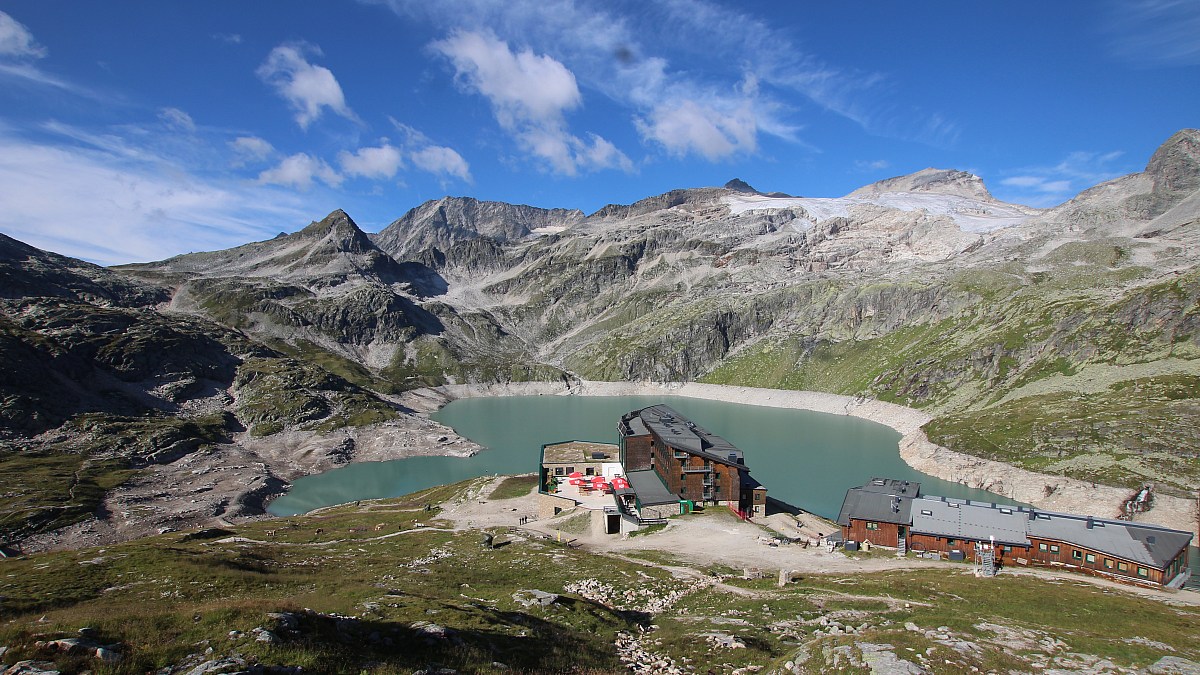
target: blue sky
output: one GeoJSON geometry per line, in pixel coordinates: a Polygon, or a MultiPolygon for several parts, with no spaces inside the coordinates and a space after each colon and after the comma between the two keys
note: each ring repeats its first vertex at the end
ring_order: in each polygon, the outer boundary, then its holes
{"type": "Polygon", "coordinates": [[[893,3],[525,0],[119,1],[7,0],[0,4],[0,231],[39,247],[105,264],[159,259],[188,251],[220,249],[293,231],[342,207],[367,231],[377,231],[425,200],[451,195],[590,211],[683,187],[713,186],[738,176],[761,190],[827,197],[930,166],[973,171],[1003,200],[1050,207],[1103,180],[1142,169],[1152,151],[1176,130],[1200,125],[1200,4],[1193,0],[893,3]]]}

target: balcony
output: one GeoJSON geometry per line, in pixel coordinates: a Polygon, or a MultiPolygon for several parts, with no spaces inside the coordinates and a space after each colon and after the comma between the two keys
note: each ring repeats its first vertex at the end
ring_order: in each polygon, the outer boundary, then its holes
{"type": "Polygon", "coordinates": [[[711,467],[704,467],[684,466],[682,470],[685,473],[711,473],[712,470],[711,467]]]}

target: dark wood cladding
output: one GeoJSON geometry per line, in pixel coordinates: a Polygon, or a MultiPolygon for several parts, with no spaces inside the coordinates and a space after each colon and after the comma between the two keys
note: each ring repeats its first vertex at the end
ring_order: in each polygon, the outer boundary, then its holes
{"type": "Polygon", "coordinates": [[[899,525],[892,523],[870,521],[851,518],[850,525],[842,528],[844,540],[861,542],[869,540],[873,545],[877,545],[896,548],[899,543],[899,525]],[[876,529],[871,529],[872,524],[876,529]]]}
{"type": "Polygon", "coordinates": [[[760,515],[765,512],[766,489],[748,479],[748,469],[742,464],[715,459],[709,454],[696,454],[685,449],[673,447],[653,432],[638,433],[634,430],[639,428],[633,419],[641,411],[636,411],[623,416],[618,426],[622,460],[627,471],[653,469],[663,481],[669,491],[677,495],[680,499],[703,503],[717,503],[726,504],[747,515],[760,515]],[[754,487],[750,489],[742,489],[748,483],[754,487]]]}
{"type": "Polygon", "coordinates": [[[651,468],[651,463],[653,439],[650,434],[639,436],[629,436],[621,438],[621,443],[623,455],[623,465],[626,471],[632,471],[647,470],[651,468]]]}

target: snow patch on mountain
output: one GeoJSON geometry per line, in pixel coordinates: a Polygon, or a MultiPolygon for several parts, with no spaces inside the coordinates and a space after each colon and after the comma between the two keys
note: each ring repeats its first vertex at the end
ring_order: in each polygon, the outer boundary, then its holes
{"type": "Polygon", "coordinates": [[[1032,209],[998,202],[988,202],[951,195],[898,192],[883,192],[868,198],[858,197],[823,198],[780,198],[749,194],[726,195],[721,199],[734,216],[750,211],[770,209],[802,209],[810,226],[832,217],[849,217],[851,208],[865,205],[882,207],[904,211],[923,211],[931,215],[942,215],[950,217],[962,231],[973,233],[989,232],[1023,223],[1035,215],[1032,209]]]}

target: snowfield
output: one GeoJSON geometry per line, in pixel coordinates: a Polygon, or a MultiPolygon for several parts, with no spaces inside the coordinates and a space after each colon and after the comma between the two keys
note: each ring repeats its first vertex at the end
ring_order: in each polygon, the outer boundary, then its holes
{"type": "Polygon", "coordinates": [[[756,210],[801,208],[807,214],[810,225],[834,217],[848,217],[850,209],[855,206],[872,205],[904,211],[923,211],[928,214],[949,216],[963,232],[984,233],[1020,224],[1033,217],[1032,209],[996,202],[988,202],[956,196],[926,193],[885,192],[869,198],[850,197],[830,198],[788,198],[757,195],[732,195],[724,197],[723,201],[734,215],[756,210]]]}

